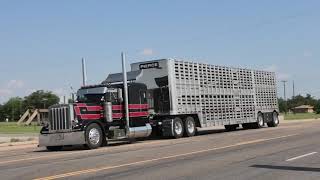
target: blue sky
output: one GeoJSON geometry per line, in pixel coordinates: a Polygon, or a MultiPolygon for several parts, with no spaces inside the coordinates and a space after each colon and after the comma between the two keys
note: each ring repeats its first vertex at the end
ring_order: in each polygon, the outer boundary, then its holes
{"type": "MultiPolygon", "coordinates": [[[[227,65],[276,71],[280,80],[289,80],[289,88],[295,79],[297,93],[311,93],[315,96],[320,97],[319,69],[320,63],[320,34],[320,1],[281,0],[259,1],[250,0],[230,1],[199,0],[195,1],[180,0],[100,1],[52,1],[30,1],[0,0],[0,103],[13,96],[24,96],[38,89],[52,90],[60,96],[70,94],[70,85],[77,89],[81,84],[81,58],[85,57],[87,61],[89,82],[93,84],[101,82],[108,74],[121,71],[120,52],[125,51],[128,58],[128,63],[145,60],[170,57],[180,58],[220,65],[227,65]]],[[[292,90],[288,89],[289,97],[292,90]]]]}

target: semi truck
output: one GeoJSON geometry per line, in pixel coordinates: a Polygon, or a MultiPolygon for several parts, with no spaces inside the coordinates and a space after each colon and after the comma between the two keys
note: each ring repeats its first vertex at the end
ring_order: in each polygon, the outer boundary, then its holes
{"type": "Polygon", "coordinates": [[[39,146],[45,147],[49,150],[60,150],[63,146],[76,145],[84,145],[91,150],[104,145],[111,139],[131,139],[148,137],[152,134],[175,138],[196,136],[198,128],[218,126],[224,126],[227,131],[232,131],[241,126],[246,129],[279,126],[279,114],[275,73],[259,70],[221,66],[175,59],[163,59],[132,63],[131,70],[127,73],[124,54],[122,60],[122,72],[108,75],[106,79],[98,85],[87,85],[80,88],[77,92],[77,98],[75,103],[54,105],[49,108],[49,120],[44,124],[39,136],[39,146]]]}

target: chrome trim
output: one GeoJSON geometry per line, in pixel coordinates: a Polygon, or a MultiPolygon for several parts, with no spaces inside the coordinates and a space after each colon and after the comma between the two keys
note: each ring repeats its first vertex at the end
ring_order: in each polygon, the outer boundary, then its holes
{"type": "Polygon", "coordinates": [[[64,132],[70,132],[72,129],[72,120],[74,120],[74,113],[73,106],[72,104],[66,105],[68,104],[64,104],[62,105],[55,105],[50,107],[49,110],[49,133],[64,132]]]}
{"type": "Polygon", "coordinates": [[[150,136],[152,132],[152,128],[150,124],[146,124],[146,126],[136,127],[131,127],[129,128],[129,132],[127,133],[127,137],[130,138],[137,138],[146,137],[150,136]]]}
{"type": "Polygon", "coordinates": [[[49,134],[40,134],[39,137],[39,147],[50,146],[55,146],[74,145],[79,145],[86,144],[84,131],[80,131],[76,132],[59,133],[49,134]]]}
{"type": "Polygon", "coordinates": [[[112,111],[112,103],[110,102],[105,102],[104,105],[104,112],[105,118],[107,122],[113,122],[112,111]]]}

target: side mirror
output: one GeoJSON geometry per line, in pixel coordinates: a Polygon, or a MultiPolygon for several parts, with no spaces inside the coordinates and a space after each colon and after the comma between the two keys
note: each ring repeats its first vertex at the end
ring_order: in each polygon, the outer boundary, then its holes
{"type": "Polygon", "coordinates": [[[119,88],[117,89],[118,99],[120,102],[123,102],[123,95],[122,90],[123,89],[119,88]]]}

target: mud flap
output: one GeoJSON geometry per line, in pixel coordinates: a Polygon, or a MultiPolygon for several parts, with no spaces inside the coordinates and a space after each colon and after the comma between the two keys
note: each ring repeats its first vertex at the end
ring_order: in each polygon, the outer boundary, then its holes
{"type": "Polygon", "coordinates": [[[170,137],[174,136],[173,127],[173,119],[169,119],[167,120],[163,120],[162,123],[162,135],[166,137],[170,137]]]}

